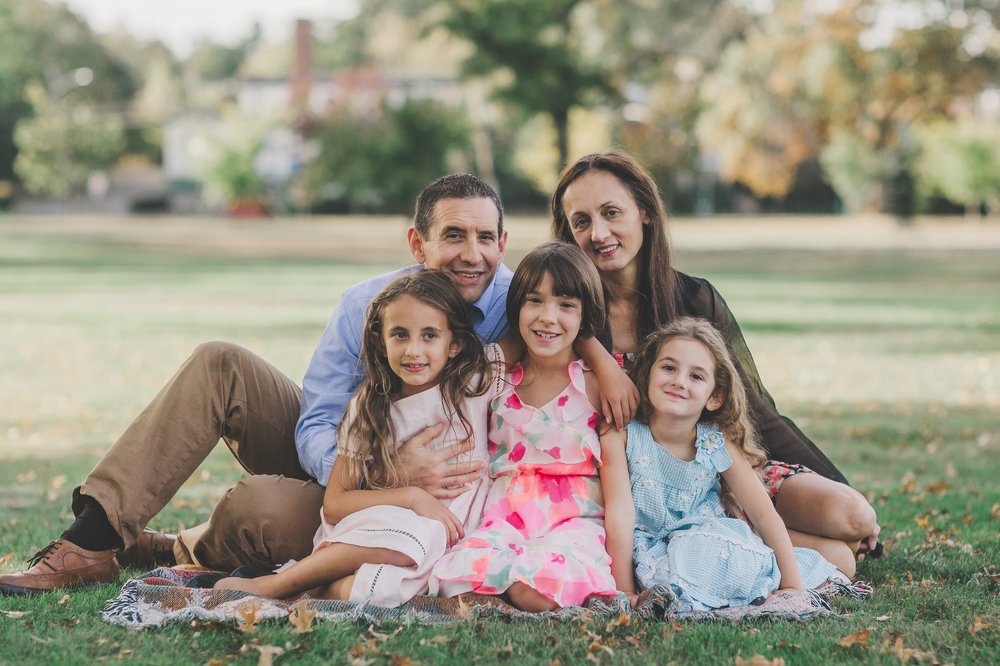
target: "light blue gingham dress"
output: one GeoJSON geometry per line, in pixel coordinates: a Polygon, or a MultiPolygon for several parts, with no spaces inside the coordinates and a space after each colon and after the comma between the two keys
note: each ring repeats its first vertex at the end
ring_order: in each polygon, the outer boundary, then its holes
{"type": "MultiPolygon", "coordinates": [[[[719,474],[733,465],[721,433],[711,424],[698,423],[695,460],[681,461],[654,441],[647,425],[634,421],[628,425],[627,458],[636,519],[633,555],[637,581],[643,590],[657,584],[669,586],[677,596],[682,610],[702,610],[747,604],[778,589],[781,577],[774,553],[742,520],[728,517],[721,503],[719,474]]],[[[813,549],[794,548],[806,590],[816,587],[836,572],[836,568],[813,549]]]]}

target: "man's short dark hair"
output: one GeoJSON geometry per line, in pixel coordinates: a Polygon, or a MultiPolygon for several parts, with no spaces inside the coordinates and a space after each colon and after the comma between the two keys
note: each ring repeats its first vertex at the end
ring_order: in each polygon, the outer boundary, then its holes
{"type": "Polygon", "coordinates": [[[441,199],[466,199],[485,198],[491,200],[496,207],[498,215],[498,238],[503,234],[503,207],[498,195],[493,188],[479,177],[466,173],[443,176],[429,184],[417,197],[414,218],[414,226],[422,238],[428,239],[436,204],[441,199]]]}

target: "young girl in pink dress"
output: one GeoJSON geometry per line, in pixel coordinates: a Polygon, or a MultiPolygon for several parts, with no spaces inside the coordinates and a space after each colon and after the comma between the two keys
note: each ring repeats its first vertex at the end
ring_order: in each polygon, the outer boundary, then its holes
{"type": "Polygon", "coordinates": [[[487,354],[499,360],[503,355],[495,344],[485,349],[473,330],[466,304],[449,275],[440,271],[420,270],[402,276],[385,287],[369,306],[361,353],[365,379],[352,400],[339,433],[337,455],[325,493],[322,517],[311,555],[271,575],[253,579],[227,578],[217,582],[216,588],[238,589],[269,597],[284,598],[308,591],[312,596],[359,601],[393,608],[426,591],[431,568],[447,549],[478,523],[487,496],[488,478],[473,482],[470,489],[452,500],[440,501],[419,487],[403,487],[396,466],[397,444],[431,425],[444,422],[448,424],[434,448],[450,446],[471,437],[475,444],[472,456],[487,460],[487,408],[502,382],[503,366],[488,364],[487,354]]]}
{"type": "MultiPolygon", "coordinates": [[[[601,455],[597,426],[599,422],[597,380],[572,349],[577,337],[592,337],[603,329],[605,315],[602,283],[595,268],[577,246],[556,241],[539,246],[523,259],[514,274],[507,300],[507,315],[511,330],[527,350],[522,362],[510,369],[506,389],[492,401],[489,442],[490,474],[493,480],[480,526],[434,565],[429,592],[451,597],[461,593],[504,594],[514,606],[530,612],[582,604],[589,595],[614,595],[617,591],[605,545],[604,498],[598,473],[601,455]]],[[[616,490],[630,503],[628,485],[616,490]]]]}

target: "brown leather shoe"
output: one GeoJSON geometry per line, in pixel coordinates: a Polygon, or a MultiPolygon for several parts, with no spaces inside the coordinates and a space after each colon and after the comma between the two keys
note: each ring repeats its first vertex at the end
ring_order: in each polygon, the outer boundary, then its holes
{"type": "Polygon", "coordinates": [[[104,583],[118,580],[121,572],[113,550],[93,551],[86,550],[68,541],[60,539],[52,542],[35,554],[28,562],[30,566],[27,570],[12,574],[0,575],[0,592],[4,595],[21,595],[45,593],[57,589],[104,583]]]}
{"type": "Polygon", "coordinates": [[[177,563],[173,551],[173,546],[177,539],[176,535],[157,532],[146,528],[139,536],[136,542],[128,548],[118,553],[116,557],[119,564],[124,567],[134,567],[147,569],[157,566],[172,566],[177,563]]]}

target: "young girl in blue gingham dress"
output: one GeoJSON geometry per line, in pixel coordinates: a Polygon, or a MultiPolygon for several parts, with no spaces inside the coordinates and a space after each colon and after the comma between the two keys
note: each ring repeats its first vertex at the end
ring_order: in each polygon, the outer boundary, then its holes
{"type": "Polygon", "coordinates": [[[601,476],[614,475],[631,485],[632,506],[606,512],[607,545],[617,586],[634,601],[636,590],[659,585],[669,588],[677,600],[677,610],[702,610],[748,604],[780,588],[798,590],[816,587],[838,571],[813,549],[793,548],[787,533],[754,469],[766,460],[746,411],[745,389],[719,332],[705,320],[684,317],[648,337],[632,369],[641,396],[639,414],[624,433],[612,430],[602,437],[605,467],[601,476]],[[720,500],[720,476],[746,512],[751,524],[728,516],[720,500]]]}

